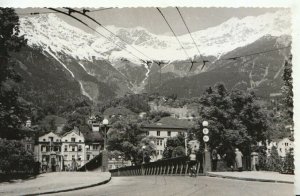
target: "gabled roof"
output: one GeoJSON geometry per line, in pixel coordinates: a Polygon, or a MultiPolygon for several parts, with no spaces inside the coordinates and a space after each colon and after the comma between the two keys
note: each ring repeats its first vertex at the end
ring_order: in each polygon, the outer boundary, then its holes
{"type": "Polygon", "coordinates": [[[126,108],[122,106],[118,106],[116,107],[111,107],[105,110],[103,113],[104,116],[121,115],[123,116],[138,115],[136,114],[129,109],[126,108]]]}
{"type": "Polygon", "coordinates": [[[149,125],[144,125],[143,128],[162,128],[169,129],[187,129],[192,127],[193,126],[193,122],[185,119],[179,119],[171,117],[165,117],[155,123],[147,124],[149,125]]]}
{"type": "Polygon", "coordinates": [[[103,141],[103,137],[102,136],[99,132],[95,132],[91,131],[90,127],[86,125],[82,125],[84,126],[79,126],[79,129],[80,131],[83,135],[85,139],[85,142],[99,142],[103,141]]]}

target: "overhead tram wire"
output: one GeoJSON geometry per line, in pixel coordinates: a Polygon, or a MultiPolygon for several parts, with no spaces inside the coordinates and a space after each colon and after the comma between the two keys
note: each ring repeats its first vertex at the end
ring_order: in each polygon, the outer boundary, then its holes
{"type": "Polygon", "coordinates": [[[201,54],[199,49],[192,35],[191,34],[191,33],[188,26],[187,25],[183,17],[183,16],[180,11],[178,7],[176,7],[177,10],[186,28],[195,46],[198,52],[200,57],[201,57],[201,54]]]}
{"type": "MultiPolygon", "coordinates": [[[[54,11],[52,12],[36,12],[22,13],[17,13],[17,15],[40,15],[45,14],[56,13],[58,12],[54,11]]],[[[110,9],[114,9],[112,7],[106,8],[105,8],[88,11],[91,12],[95,12],[102,11],[110,9]]]]}
{"type": "Polygon", "coordinates": [[[229,60],[235,60],[239,58],[251,56],[256,55],[258,55],[271,52],[285,49],[292,47],[290,46],[292,45],[288,45],[288,46],[277,48],[263,51],[259,52],[252,53],[244,55],[232,57],[223,59],[219,59],[216,61],[229,60]]]}
{"type": "Polygon", "coordinates": [[[114,36],[118,38],[123,42],[128,45],[136,51],[138,52],[148,59],[152,61],[153,61],[152,59],[142,52],[133,46],[128,43],[122,38],[111,31],[99,22],[93,18],[87,15],[86,13],[91,11],[87,10],[83,10],[83,12],[81,12],[77,10],[75,10],[71,8],[65,7],[66,10],[67,8],[70,12],[74,12],[86,17],[94,22],[104,29],[110,33],[114,36]]]}
{"type": "Polygon", "coordinates": [[[76,17],[71,15],[72,14],[66,13],[65,12],[52,8],[47,8],[49,9],[57,12],[68,16],[78,21],[87,27],[95,32],[99,35],[103,37],[109,41],[113,43],[121,49],[125,50],[126,51],[130,54],[136,58],[140,61],[142,59],[138,57],[129,51],[127,50],[123,47],[119,45],[112,40],[111,40],[107,37],[91,27],[87,24],[81,20],[76,17]]]}
{"type": "Polygon", "coordinates": [[[158,12],[159,12],[165,21],[169,28],[172,32],[174,36],[177,40],[179,44],[183,50],[188,59],[191,59],[184,48],[177,36],[169,23],[164,15],[161,10],[157,7],[158,12]]]}
{"type": "MultiPolygon", "coordinates": [[[[199,49],[192,35],[191,34],[190,30],[185,20],[184,19],[184,18],[180,11],[178,7],[176,7],[177,10],[187,30],[197,50],[199,54],[200,59],[201,58],[201,54],[199,49]]],[[[208,62],[210,61],[206,60],[202,60],[203,64],[202,69],[201,67],[201,71],[204,67],[207,61],[208,62]]],[[[192,64],[189,70],[190,72],[192,68],[195,62],[196,64],[197,62],[192,60],[191,62],[192,64]]]]}

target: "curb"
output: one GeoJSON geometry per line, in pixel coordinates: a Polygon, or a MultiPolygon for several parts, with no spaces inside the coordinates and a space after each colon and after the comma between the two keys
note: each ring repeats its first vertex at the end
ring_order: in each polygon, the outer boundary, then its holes
{"type": "Polygon", "coordinates": [[[110,178],[104,181],[97,183],[93,184],[80,187],[71,188],[67,189],[52,191],[45,192],[41,192],[26,194],[23,195],[25,196],[30,196],[39,195],[50,194],[59,193],[72,191],[84,189],[93,187],[101,185],[108,183],[111,179],[111,175],[110,178]]]}
{"type": "Polygon", "coordinates": [[[279,180],[263,179],[248,178],[246,177],[237,177],[229,176],[214,174],[207,174],[207,176],[212,177],[217,177],[221,178],[234,179],[238,180],[251,181],[265,182],[280,183],[294,184],[294,182],[289,181],[279,180]]]}

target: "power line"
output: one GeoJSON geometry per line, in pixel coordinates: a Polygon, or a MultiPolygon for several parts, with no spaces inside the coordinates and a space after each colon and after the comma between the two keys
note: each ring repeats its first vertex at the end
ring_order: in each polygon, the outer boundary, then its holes
{"type": "Polygon", "coordinates": [[[88,18],[110,33],[121,40],[123,42],[128,45],[135,50],[150,60],[152,59],[145,54],[133,46],[128,43],[123,39],[119,36],[114,33],[108,29],[99,22],[93,18],[89,16],[86,14],[84,13],[89,12],[91,12],[87,10],[83,10],[83,13],[79,11],[75,10],[71,8],[67,8],[67,7],[64,9],[68,9],[71,15],[72,12],[74,12],[84,16],[88,18]]]}
{"type": "MultiPolygon", "coordinates": [[[[58,12],[54,11],[52,12],[36,12],[22,13],[17,13],[17,15],[40,15],[45,14],[56,13],[58,12]]],[[[111,7],[107,8],[105,8],[93,10],[86,10],[89,12],[95,12],[102,11],[110,9],[114,9],[111,7]]]]}
{"type": "Polygon", "coordinates": [[[108,7],[110,8],[103,8],[94,10],[90,10],[87,12],[95,12],[102,11],[110,9],[113,9],[113,7],[108,7]]]}
{"type": "Polygon", "coordinates": [[[249,56],[258,55],[271,52],[280,50],[288,48],[292,47],[291,46],[290,44],[289,46],[277,48],[263,51],[254,53],[252,53],[244,55],[227,58],[223,59],[216,60],[218,61],[227,60],[235,60],[242,57],[247,57],[249,56]]]}
{"type": "Polygon", "coordinates": [[[68,16],[78,21],[101,36],[105,38],[116,45],[117,46],[122,49],[126,51],[130,54],[136,58],[140,61],[141,59],[132,53],[116,43],[112,40],[111,40],[107,37],[104,35],[100,33],[96,30],[94,29],[84,22],[76,17],[72,16],[72,15],[56,9],[52,8],[47,8],[49,9],[57,12],[68,16]]]}
{"type": "Polygon", "coordinates": [[[183,50],[188,59],[190,59],[190,58],[183,46],[179,40],[171,26],[168,22],[166,18],[160,9],[157,7],[157,9],[165,21],[175,37],[183,50]]]}
{"type": "Polygon", "coordinates": [[[190,31],[181,13],[178,7],[176,7],[177,10],[179,14],[180,15],[183,22],[192,40],[194,44],[195,45],[200,57],[201,57],[201,54],[199,49],[193,37],[192,36],[190,31]]]}

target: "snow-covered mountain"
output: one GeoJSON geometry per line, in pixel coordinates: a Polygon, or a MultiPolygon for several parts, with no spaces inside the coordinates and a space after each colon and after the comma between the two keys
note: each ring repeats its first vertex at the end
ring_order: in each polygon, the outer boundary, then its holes
{"type": "MultiPolygon", "coordinates": [[[[101,58],[105,58],[113,61],[122,57],[136,63],[140,63],[137,58],[132,55],[125,50],[121,50],[115,43],[125,48],[132,53],[142,59],[148,60],[147,58],[102,28],[96,28],[100,33],[110,38],[114,43],[111,42],[97,34],[90,34],[67,23],[57,15],[53,14],[47,14],[49,15],[32,16],[21,18],[21,32],[25,34],[29,41],[29,45],[40,46],[44,48],[50,47],[55,53],[60,52],[68,54],[75,58],[84,59],[101,58]]],[[[265,35],[278,36],[291,33],[290,14],[288,10],[282,10],[274,13],[267,13],[256,17],[251,16],[240,19],[236,18],[232,18],[220,25],[192,33],[192,35],[201,51],[201,55],[206,56],[219,56],[233,50],[233,49],[247,45],[251,43],[265,35]]],[[[176,39],[172,36],[154,35],[142,27],[132,28],[120,28],[113,26],[106,27],[128,43],[129,43],[152,59],[159,60],[182,60],[187,58],[181,49],[176,39]]],[[[189,35],[187,34],[178,37],[191,58],[198,53],[189,35]]]]}
{"type": "MultiPolygon", "coordinates": [[[[57,14],[48,14],[46,15],[31,16],[20,18],[20,31],[28,40],[29,47],[40,51],[47,58],[51,58],[59,64],[64,71],[68,73],[73,78],[79,82],[82,94],[93,100],[97,100],[102,93],[100,88],[97,83],[100,82],[108,84],[107,88],[112,88],[120,95],[130,92],[140,92],[144,90],[151,74],[156,78],[159,70],[157,67],[148,67],[139,60],[165,60],[170,63],[161,70],[164,74],[168,73],[164,79],[186,76],[186,66],[191,66],[183,63],[187,58],[174,36],[156,35],[141,27],[131,28],[121,28],[114,26],[107,26],[108,29],[116,34],[131,45],[128,45],[99,26],[96,31],[109,38],[107,39],[92,31],[88,31],[71,25],[64,20],[57,14]],[[137,49],[143,53],[140,53],[133,48],[137,49]]],[[[258,16],[251,16],[240,19],[236,18],[232,18],[220,25],[192,33],[192,35],[200,50],[201,56],[216,59],[238,48],[244,47],[255,42],[263,37],[269,36],[274,37],[284,37],[291,34],[291,16],[289,10],[281,10],[273,13],[268,13],[258,16]]],[[[189,35],[186,34],[178,37],[191,58],[199,58],[199,55],[189,35]]],[[[211,71],[208,69],[200,70],[200,68],[193,70],[195,74],[205,71],[211,71]]]]}

